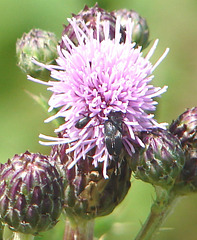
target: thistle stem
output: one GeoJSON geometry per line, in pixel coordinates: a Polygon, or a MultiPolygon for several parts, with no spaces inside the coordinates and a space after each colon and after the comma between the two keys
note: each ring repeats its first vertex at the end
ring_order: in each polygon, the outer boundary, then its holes
{"type": "Polygon", "coordinates": [[[30,234],[25,234],[17,232],[16,233],[15,231],[14,236],[12,240],[33,240],[34,238],[34,236],[30,234]]]}
{"type": "Polygon", "coordinates": [[[5,225],[4,227],[3,236],[3,240],[9,240],[13,239],[14,233],[14,232],[9,229],[8,225],[5,225]]]}
{"type": "Polygon", "coordinates": [[[3,240],[3,236],[4,226],[0,220],[0,240],[3,240]]]}
{"type": "Polygon", "coordinates": [[[153,204],[151,208],[151,211],[145,223],[144,223],[135,240],[148,240],[153,239],[154,236],[156,232],[163,223],[170,212],[171,212],[175,205],[178,199],[178,197],[172,190],[168,191],[157,187],[156,190],[156,199],[153,204]]]}
{"type": "Polygon", "coordinates": [[[75,225],[70,222],[69,219],[66,219],[66,222],[64,236],[63,240],[93,240],[94,232],[94,220],[84,220],[78,221],[75,225]]]}

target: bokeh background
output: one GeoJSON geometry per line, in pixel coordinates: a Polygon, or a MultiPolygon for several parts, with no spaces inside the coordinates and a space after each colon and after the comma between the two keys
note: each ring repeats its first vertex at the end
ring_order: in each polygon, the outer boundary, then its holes
{"type": "MultiPolygon", "coordinates": [[[[49,154],[49,148],[42,146],[38,144],[38,137],[39,133],[50,134],[54,131],[52,125],[43,122],[47,116],[40,107],[30,98],[26,92],[27,90],[35,94],[40,94],[49,95],[44,86],[38,85],[27,80],[25,76],[16,65],[15,45],[17,38],[20,38],[24,32],[28,32],[31,28],[39,28],[53,32],[60,37],[63,29],[62,24],[67,23],[66,18],[71,16],[71,13],[78,13],[85,5],[92,6],[97,2],[92,0],[0,0],[0,71],[1,75],[0,80],[0,160],[2,163],[6,161],[16,153],[22,153],[27,150],[34,152],[41,152],[44,154],[49,154]]],[[[168,85],[169,87],[168,92],[164,94],[160,100],[159,107],[156,115],[159,122],[167,122],[169,123],[185,110],[185,108],[192,107],[197,105],[197,11],[197,0],[123,0],[119,1],[113,0],[98,0],[99,6],[109,10],[124,8],[133,9],[140,13],[147,20],[150,30],[150,38],[152,41],[158,37],[160,40],[159,45],[152,59],[153,63],[162,54],[166,47],[170,47],[170,52],[167,57],[158,68],[155,72],[154,84],[159,86],[168,85]]],[[[151,186],[140,181],[133,180],[131,188],[126,198],[114,212],[110,215],[96,220],[95,229],[95,237],[100,238],[107,240],[115,240],[119,239],[126,240],[133,239],[137,232],[149,213],[150,207],[154,197],[154,192],[151,186]]],[[[158,240],[183,240],[181,239],[193,240],[197,239],[197,194],[181,199],[178,203],[173,212],[168,218],[156,238],[158,240]]],[[[62,239],[64,228],[64,222],[62,218],[55,228],[36,237],[36,239],[44,239],[57,240],[62,239]]]]}

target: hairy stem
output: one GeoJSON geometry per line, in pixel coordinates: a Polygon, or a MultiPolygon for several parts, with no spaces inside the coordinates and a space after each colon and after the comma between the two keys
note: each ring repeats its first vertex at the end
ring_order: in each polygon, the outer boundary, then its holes
{"type": "Polygon", "coordinates": [[[94,220],[87,220],[89,221],[84,220],[78,221],[79,222],[75,225],[73,225],[67,218],[66,222],[64,235],[64,239],[62,240],[93,240],[94,230],[94,220]]]}
{"type": "Polygon", "coordinates": [[[160,188],[156,188],[156,199],[153,204],[151,208],[151,211],[147,219],[143,225],[135,240],[148,240],[153,239],[154,236],[156,232],[163,223],[168,215],[172,210],[173,209],[178,198],[178,197],[172,190],[170,191],[165,190],[160,188]]]}

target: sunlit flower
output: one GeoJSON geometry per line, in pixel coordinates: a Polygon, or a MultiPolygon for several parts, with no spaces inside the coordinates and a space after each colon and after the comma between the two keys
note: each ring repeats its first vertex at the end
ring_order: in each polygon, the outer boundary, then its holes
{"type": "MultiPolygon", "coordinates": [[[[150,83],[154,76],[152,74],[155,69],[165,57],[168,51],[168,48],[158,61],[153,66],[149,60],[155,51],[158,41],[157,39],[145,57],[142,56],[141,47],[134,48],[135,43],[131,43],[131,39],[132,25],[129,19],[127,23],[126,40],[124,43],[120,43],[120,18],[116,22],[116,30],[114,39],[110,39],[109,32],[109,22],[106,21],[104,25],[104,40],[100,41],[99,36],[99,26],[97,29],[97,37],[94,38],[93,30],[87,28],[83,22],[85,33],[79,27],[76,22],[75,18],[68,19],[75,32],[79,45],[75,46],[65,34],[62,39],[67,50],[61,49],[57,62],[58,66],[44,66],[51,71],[51,76],[55,80],[45,83],[31,77],[29,79],[49,86],[49,90],[53,93],[49,101],[50,106],[49,111],[55,108],[59,108],[58,113],[45,121],[47,122],[59,117],[63,117],[66,121],[54,132],[61,132],[63,138],[57,138],[41,135],[42,138],[51,142],[41,142],[46,145],[70,143],[66,153],[72,155],[73,160],[67,168],[72,168],[81,158],[85,159],[85,157],[91,149],[94,149],[93,164],[96,168],[99,162],[103,162],[103,175],[107,178],[106,171],[108,163],[112,157],[109,153],[106,146],[105,141],[104,123],[108,120],[110,112],[120,112],[121,116],[121,126],[122,144],[130,156],[135,151],[132,144],[144,145],[137,136],[136,132],[157,127],[164,127],[164,124],[158,124],[151,113],[155,111],[157,102],[153,99],[159,96],[166,91],[167,87],[154,87],[150,83]],[[78,123],[84,119],[88,121],[80,126],[76,127],[78,123]]],[[[101,22],[98,14],[97,21],[98,26],[101,22]]]]}

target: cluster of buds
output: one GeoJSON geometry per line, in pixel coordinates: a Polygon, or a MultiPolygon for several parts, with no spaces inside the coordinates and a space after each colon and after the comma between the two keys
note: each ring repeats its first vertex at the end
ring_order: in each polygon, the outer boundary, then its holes
{"type": "MultiPolygon", "coordinates": [[[[189,109],[170,125],[168,130],[162,128],[162,124],[158,124],[149,113],[155,110],[155,102],[152,98],[159,96],[166,91],[166,87],[158,88],[148,84],[153,77],[152,73],[166,55],[167,50],[154,66],[148,61],[156,47],[157,41],[144,59],[140,51],[149,45],[149,32],[146,20],[133,10],[122,10],[107,12],[96,5],[91,8],[86,6],[83,10],[73,17],[64,28],[59,46],[54,34],[34,29],[17,41],[17,48],[18,64],[26,73],[31,75],[30,79],[40,83],[42,81],[32,78],[42,74],[43,79],[47,79],[42,72],[50,70],[55,81],[44,82],[54,93],[49,101],[50,109],[58,108],[57,113],[49,119],[53,120],[57,117],[64,117],[66,121],[56,130],[60,133],[49,157],[27,152],[22,155],[16,155],[5,164],[1,166],[0,217],[14,231],[33,234],[49,229],[56,224],[64,203],[64,209],[68,217],[77,224],[83,219],[88,220],[111,213],[118,204],[124,199],[131,185],[130,181],[131,173],[138,179],[166,189],[181,185],[189,186],[190,191],[196,191],[197,187],[197,134],[197,108],[189,109]],[[109,44],[103,48],[102,42],[109,44]],[[115,118],[117,112],[121,117],[115,118]],[[52,65],[56,59],[57,65],[52,65]],[[122,65],[125,69],[121,73],[122,65]]],[[[51,137],[44,137],[48,140],[55,140],[51,137]]]]}
{"type": "MultiPolygon", "coordinates": [[[[116,25],[116,19],[120,18],[121,27],[120,28],[120,35],[121,33],[120,43],[125,42],[126,38],[126,21],[130,18],[133,24],[132,37],[131,35],[132,42],[135,42],[137,46],[147,47],[149,42],[149,32],[147,23],[145,19],[141,17],[138,13],[133,10],[128,10],[124,9],[116,11],[110,12],[100,8],[97,3],[94,7],[90,8],[87,6],[83,7],[85,8],[77,14],[73,14],[73,18],[75,19],[76,23],[82,30],[85,34],[88,30],[92,30],[94,38],[99,37],[100,42],[105,38],[104,34],[105,22],[109,20],[109,35],[111,39],[115,39],[116,25]],[[100,14],[99,36],[97,36],[97,16],[100,14]]],[[[16,46],[17,62],[18,66],[27,74],[33,77],[38,77],[44,80],[48,80],[50,76],[50,72],[45,68],[41,65],[35,64],[34,60],[40,63],[49,64],[56,64],[55,60],[58,56],[57,50],[58,40],[54,33],[45,31],[40,29],[33,29],[29,32],[23,34],[22,38],[17,40],[16,46]]],[[[78,45],[78,41],[74,29],[70,23],[68,25],[64,25],[64,29],[62,33],[62,39],[66,36],[76,45],[78,45]]],[[[60,48],[68,50],[63,40],[60,40],[60,48]]]]}
{"type": "Polygon", "coordinates": [[[150,132],[140,132],[139,136],[145,145],[145,148],[136,148],[137,150],[132,159],[130,159],[130,165],[135,175],[135,177],[147,182],[167,188],[171,186],[175,188],[178,194],[185,194],[197,191],[197,107],[188,109],[172,122],[168,130],[156,129],[150,132]]]}

